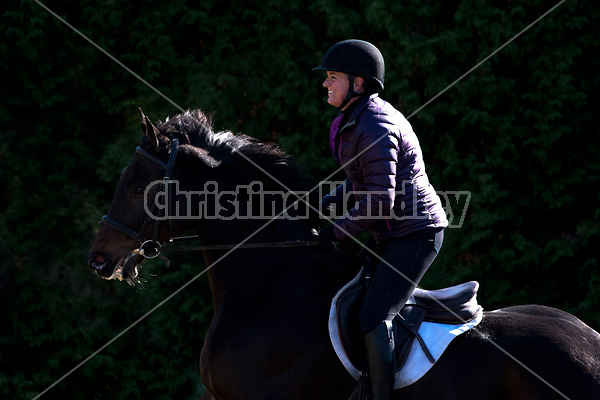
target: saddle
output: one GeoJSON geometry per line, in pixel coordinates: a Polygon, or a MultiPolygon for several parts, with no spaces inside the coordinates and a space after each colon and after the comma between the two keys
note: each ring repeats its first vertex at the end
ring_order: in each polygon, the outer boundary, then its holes
{"type": "MultiPolygon", "coordinates": [[[[482,316],[482,308],[477,304],[476,295],[479,285],[475,280],[458,285],[438,290],[424,290],[417,287],[405,305],[392,321],[392,326],[395,342],[396,364],[396,388],[412,383],[420,376],[402,377],[403,369],[413,349],[420,348],[421,356],[429,366],[415,368],[414,374],[422,370],[421,377],[435,362],[453,338],[478,324],[482,316]],[[449,335],[441,340],[431,340],[432,335],[449,335]],[[427,333],[423,334],[423,322],[426,326],[427,333]],[[433,345],[427,344],[434,341],[433,345]]],[[[363,268],[356,277],[341,289],[332,301],[329,324],[330,336],[336,352],[348,371],[358,380],[362,374],[364,354],[361,334],[358,322],[358,312],[367,289],[368,278],[363,268]]]]}

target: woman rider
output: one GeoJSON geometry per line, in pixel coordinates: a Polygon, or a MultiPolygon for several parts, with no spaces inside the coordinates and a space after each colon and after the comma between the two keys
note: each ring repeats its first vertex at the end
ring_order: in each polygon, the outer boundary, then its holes
{"type": "Polygon", "coordinates": [[[406,301],[440,250],[443,239],[443,230],[448,224],[440,199],[428,179],[418,139],[406,118],[389,103],[380,98],[377,93],[384,89],[384,58],[373,44],[359,40],[346,40],[333,45],[324,55],[320,65],[312,70],[325,71],[327,75],[323,85],[328,91],[328,103],[340,110],[330,127],[330,144],[333,155],[347,175],[347,180],[322,200],[323,208],[333,205],[340,208],[349,194],[356,197],[356,205],[332,224],[320,229],[320,242],[325,245],[355,237],[366,231],[370,231],[377,244],[375,249],[380,259],[359,312],[359,322],[367,355],[367,366],[373,400],[390,399],[393,390],[395,369],[391,321],[406,301]]]}

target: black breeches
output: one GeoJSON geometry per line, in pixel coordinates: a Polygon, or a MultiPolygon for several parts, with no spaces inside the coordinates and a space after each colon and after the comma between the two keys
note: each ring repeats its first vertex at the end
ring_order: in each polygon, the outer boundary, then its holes
{"type": "Polygon", "coordinates": [[[362,333],[366,334],[370,332],[385,319],[392,318],[404,305],[439,252],[443,241],[443,229],[429,229],[410,234],[406,236],[387,240],[381,247],[378,252],[383,261],[378,259],[372,261],[378,263],[366,295],[361,306],[359,314],[359,322],[362,333]]]}

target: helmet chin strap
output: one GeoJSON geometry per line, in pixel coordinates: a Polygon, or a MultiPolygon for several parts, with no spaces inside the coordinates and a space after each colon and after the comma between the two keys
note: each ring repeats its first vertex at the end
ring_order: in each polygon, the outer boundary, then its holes
{"type": "Polygon", "coordinates": [[[355,95],[354,88],[354,83],[355,79],[354,75],[348,75],[349,83],[348,91],[344,100],[340,106],[339,108],[340,110],[344,108],[354,96],[355,95]]]}
{"type": "Polygon", "coordinates": [[[352,99],[356,97],[359,97],[363,94],[354,92],[354,86],[355,76],[353,75],[348,75],[349,83],[348,91],[344,100],[340,106],[338,108],[341,110],[345,108],[352,99]]]}

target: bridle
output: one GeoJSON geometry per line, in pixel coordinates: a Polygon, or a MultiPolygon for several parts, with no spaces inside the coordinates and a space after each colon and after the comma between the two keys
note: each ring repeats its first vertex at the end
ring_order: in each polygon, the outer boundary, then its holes
{"type": "MultiPolygon", "coordinates": [[[[122,233],[139,242],[140,246],[137,250],[138,254],[142,255],[146,258],[155,258],[159,256],[163,247],[158,240],[160,226],[160,222],[163,218],[153,219],[151,216],[156,214],[158,206],[153,202],[152,210],[148,214],[143,224],[138,232],[108,216],[104,215],[99,223],[106,225],[122,233]],[[142,236],[148,224],[153,220],[154,225],[152,239],[147,239],[142,236]]],[[[178,152],[179,146],[179,139],[171,137],[172,147],[167,164],[138,145],[135,150],[135,152],[147,158],[160,166],[165,170],[165,174],[159,188],[159,192],[163,192],[165,201],[164,217],[168,220],[169,241],[172,241],[171,233],[172,231],[172,220],[169,216],[170,201],[168,201],[171,187],[169,183],[178,152]]]]}
{"type": "Polygon", "coordinates": [[[158,219],[151,218],[156,212],[158,207],[154,201],[152,208],[138,232],[107,215],[105,215],[98,222],[124,234],[140,243],[140,247],[132,251],[149,259],[159,257],[169,264],[169,260],[164,257],[160,252],[173,251],[210,250],[222,250],[238,248],[267,248],[298,247],[319,245],[319,241],[294,241],[263,243],[252,243],[194,246],[174,246],[164,247],[158,240],[160,221],[165,218],[168,222],[169,243],[198,240],[199,236],[172,237],[172,221],[170,217],[170,192],[173,185],[169,184],[179,148],[179,139],[171,137],[172,146],[167,164],[139,146],[135,148],[135,152],[145,157],[163,168],[165,173],[158,192],[163,192],[165,201],[164,215],[160,215],[158,219]],[[152,239],[147,239],[142,235],[150,221],[154,222],[152,239]]]}

